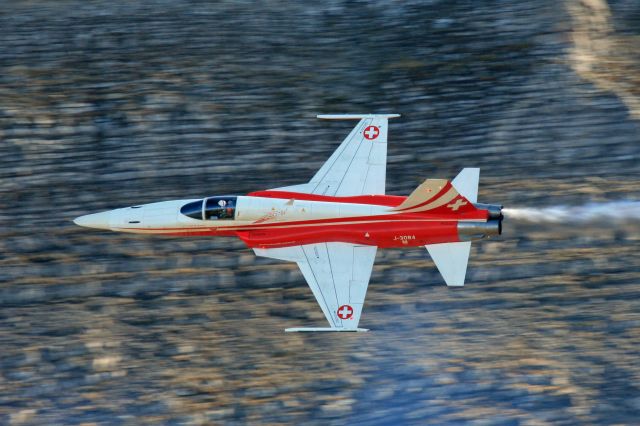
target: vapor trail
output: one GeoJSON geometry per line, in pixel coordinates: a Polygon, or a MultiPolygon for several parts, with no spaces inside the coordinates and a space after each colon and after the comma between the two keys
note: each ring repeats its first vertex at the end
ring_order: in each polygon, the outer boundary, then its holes
{"type": "Polygon", "coordinates": [[[618,222],[640,221],[640,201],[613,201],[615,202],[595,203],[589,203],[584,205],[574,206],[561,205],[557,206],[536,208],[525,207],[521,208],[504,208],[502,211],[506,219],[511,220],[517,220],[538,223],[544,222],[559,223],[564,223],[587,222],[601,220],[608,220],[618,222]]]}

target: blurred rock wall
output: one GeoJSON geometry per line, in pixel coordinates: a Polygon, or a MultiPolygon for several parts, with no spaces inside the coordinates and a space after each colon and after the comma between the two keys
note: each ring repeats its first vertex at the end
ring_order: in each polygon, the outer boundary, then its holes
{"type": "Polygon", "coordinates": [[[394,112],[404,115],[391,123],[387,191],[406,195],[426,177],[452,177],[464,166],[482,167],[480,201],[529,206],[638,199],[640,140],[638,130],[638,3],[634,1],[536,1],[216,2],[180,1],[127,2],[31,0],[0,5],[0,423],[65,424],[213,423],[424,424],[488,423],[493,424],[634,424],[639,415],[640,298],[637,223],[546,226],[507,223],[503,239],[473,246],[467,287],[458,292],[445,288],[427,255],[419,250],[379,252],[362,324],[377,331],[363,336],[288,336],[280,331],[286,327],[325,321],[295,266],[259,258],[232,239],[171,239],[93,232],[77,228],[69,221],[80,214],[166,199],[252,191],[306,181],[327,158],[354,123],[318,122],[318,113],[394,112]]]}

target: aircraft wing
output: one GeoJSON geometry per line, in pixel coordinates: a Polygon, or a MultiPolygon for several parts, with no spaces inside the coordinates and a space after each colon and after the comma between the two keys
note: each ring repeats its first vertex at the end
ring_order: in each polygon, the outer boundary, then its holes
{"type": "Polygon", "coordinates": [[[276,189],[287,191],[333,196],[344,196],[385,194],[387,152],[388,118],[400,117],[398,114],[373,114],[369,115],[317,115],[322,119],[359,119],[359,122],[341,144],[308,183],[276,189]]]}
{"type": "Polygon", "coordinates": [[[297,263],[329,323],[330,328],[292,328],[285,331],[367,331],[358,328],[368,285],[375,258],[377,247],[334,242],[328,242],[282,248],[260,249],[254,248],[256,255],[289,261],[297,263]]]}

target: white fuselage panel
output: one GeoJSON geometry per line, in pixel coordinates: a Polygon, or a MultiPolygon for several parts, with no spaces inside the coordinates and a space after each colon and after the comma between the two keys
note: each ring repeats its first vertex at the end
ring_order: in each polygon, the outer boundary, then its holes
{"type": "Polygon", "coordinates": [[[365,204],[341,203],[288,199],[282,199],[259,197],[241,196],[237,198],[236,221],[267,223],[313,220],[348,217],[367,216],[385,214],[389,212],[389,207],[365,204]]]}
{"type": "Polygon", "coordinates": [[[388,214],[390,207],[364,204],[327,202],[245,196],[237,196],[235,220],[221,219],[202,220],[192,218],[180,213],[181,206],[199,199],[174,200],[112,210],[109,214],[109,227],[114,230],[129,232],[139,232],[144,233],[152,230],[156,231],[201,228],[219,228],[234,227],[251,224],[288,222],[388,214]]]}

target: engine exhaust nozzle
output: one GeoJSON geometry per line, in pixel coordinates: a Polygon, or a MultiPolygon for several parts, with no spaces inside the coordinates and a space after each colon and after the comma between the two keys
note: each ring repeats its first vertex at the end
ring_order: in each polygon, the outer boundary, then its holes
{"type": "Polygon", "coordinates": [[[457,228],[459,240],[462,241],[472,241],[502,234],[502,220],[491,219],[486,222],[458,222],[457,228]]]}
{"type": "Polygon", "coordinates": [[[482,210],[487,210],[489,213],[489,219],[493,219],[502,220],[503,218],[502,210],[504,206],[502,205],[498,205],[479,203],[472,203],[476,208],[482,210]]]}

